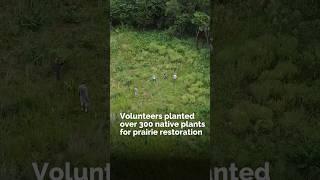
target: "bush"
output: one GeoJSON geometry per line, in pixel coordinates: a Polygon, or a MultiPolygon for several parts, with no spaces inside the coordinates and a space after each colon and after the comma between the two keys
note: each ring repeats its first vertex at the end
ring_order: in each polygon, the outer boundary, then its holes
{"type": "Polygon", "coordinates": [[[167,29],[170,34],[178,35],[187,34],[194,34],[198,26],[202,26],[204,22],[208,23],[210,21],[204,20],[210,16],[207,15],[208,9],[209,1],[204,0],[196,1],[174,0],[135,0],[137,1],[129,0],[111,0],[111,16],[113,25],[130,25],[139,28],[163,29],[167,29]],[[190,21],[195,18],[194,22],[190,21]]]}

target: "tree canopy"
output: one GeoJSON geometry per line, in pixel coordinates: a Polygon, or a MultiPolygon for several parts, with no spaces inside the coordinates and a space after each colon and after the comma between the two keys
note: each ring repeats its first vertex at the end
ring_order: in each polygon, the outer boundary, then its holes
{"type": "Polygon", "coordinates": [[[133,26],[137,28],[166,29],[174,34],[181,35],[185,33],[190,34],[195,33],[198,26],[208,26],[209,24],[207,19],[209,18],[209,0],[192,0],[194,1],[186,0],[111,0],[111,17],[113,25],[129,25],[133,26]]]}
{"type": "Polygon", "coordinates": [[[214,99],[212,117],[212,161],[214,166],[228,165],[232,162],[236,162],[242,167],[246,166],[257,167],[267,160],[272,164],[271,179],[318,179],[320,173],[319,164],[320,153],[319,148],[320,136],[318,132],[320,115],[319,83],[320,71],[319,41],[320,13],[319,2],[298,0],[292,1],[285,0],[275,1],[216,1],[212,7],[212,25],[214,41],[213,64],[213,88],[212,93],[214,99]]]}

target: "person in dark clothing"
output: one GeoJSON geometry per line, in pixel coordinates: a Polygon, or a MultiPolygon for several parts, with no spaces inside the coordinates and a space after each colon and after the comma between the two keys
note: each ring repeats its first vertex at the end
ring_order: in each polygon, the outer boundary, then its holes
{"type": "Polygon", "coordinates": [[[79,86],[79,95],[80,99],[81,111],[88,112],[89,104],[88,88],[87,87],[85,81],[83,81],[79,86]]]}
{"type": "Polygon", "coordinates": [[[165,79],[165,81],[168,77],[167,73],[165,72],[163,75],[163,79],[165,79]]]}
{"type": "Polygon", "coordinates": [[[63,61],[59,61],[57,58],[55,62],[53,65],[53,70],[56,75],[56,80],[60,80],[61,78],[61,74],[64,63],[63,61]]]}

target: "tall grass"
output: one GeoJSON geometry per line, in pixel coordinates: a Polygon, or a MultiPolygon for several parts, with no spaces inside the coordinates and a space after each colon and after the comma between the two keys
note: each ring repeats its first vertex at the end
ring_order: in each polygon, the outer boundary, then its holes
{"type": "Polygon", "coordinates": [[[111,131],[113,145],[112,155],[133,158],[143,156],[164,157],[185,157],[201,157],[207,153],[208,138],[206,136],[200,137],[136,137],[133,139],[130,137],[118,136],[119,132],[120,112],[147,113],[196,113],[196,120],[206,121],[207,125],[205,132],[208,133],[209,129],[209,51],[207,48],[197,49],[195,43],[195,39],[180,39],[170,36],[164,32],[154,31],[149,31],[145,32],[132,30],[123,27],[114,29],[111,35],[111,111],[113,114],[113,122],[111,131]],[[134,87],[138,88],[138,96],[134,96],[134,87]],[[173,73],[177,73],[178,79],[174,82],[173,77],[173,73]],[[152,81],[152,75],[156,75],[156,82],[152,81]],[[165,73],[168,79],[163,78],[165,73]]]}

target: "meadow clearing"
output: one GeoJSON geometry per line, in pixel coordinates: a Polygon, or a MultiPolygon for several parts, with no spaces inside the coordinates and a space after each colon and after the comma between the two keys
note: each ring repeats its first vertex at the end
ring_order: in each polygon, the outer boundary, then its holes
{"type": "MultiPolygon", "coordinates": [[[[126,153],[125,157],[133,157],[154,155],[161,156],[165,154],[174,157],[189,157],[193,156],[198,157],[202,154],[206,154],[208,142],[208,137],[204,136],[200,137],[189,137],[171,136],[167,137],[159,136],[136,136],[134,141],[129,137],[119,135],[119,123],[121,120],[120,113],[145,113],[156,114],[179,113],[195,113],[195,119],[204,121],[209,125],[209,48],[204,47],[197,49],[193,38],[180,39],[159,31],[137,31],[126,28],[116,28],[111,33],[111,81],[111,127],[112,143],[112,150],[115,154],[120,156],[126,153]],[[172,78],[175,73],[177,75],[177,79],[172,78]],[[137,88],[138,94],[135,93],[135,88],[137,88]],[[153,80],[153,76],[156,76],[156,80],[153,80]]],[[[209,126],[205,128],[207,134],[209,131],[209,126]]]]}

